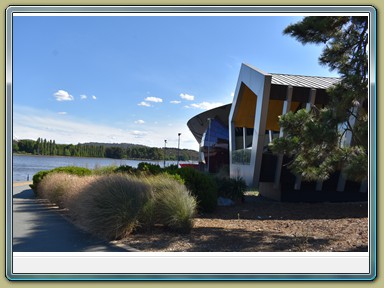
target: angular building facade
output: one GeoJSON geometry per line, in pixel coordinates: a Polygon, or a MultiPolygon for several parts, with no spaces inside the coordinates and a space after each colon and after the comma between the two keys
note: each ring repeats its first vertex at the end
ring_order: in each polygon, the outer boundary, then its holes
{"type": "Polygon", "coordinates": [[[208,171],[212,173],[216,173],[220,171],[220,169],[226,169],[229,164],[229,141],[228,118],[231,106],[231,103],[223,106],[212,109],[199,114],[190,119],[187,124],[192,133],[199,144],[200,148],[200,163],[204,165],[203,170],[208,171]]]}
{"type": "MultiPolygon", "coordinates": [[[[192,118],[187,124],[199,143],[205,143],[202,134],[206,136],[213,119],[220,119],[221,124],[227,120],[226,126],[228,130],[228,157],[230,176],[234,178],[239,177],[243,178],[249,186],[258,188],[262,196],[281,201],[334,201],[367,200],[367,182],[360,183],[347,181],[340,172],[335,172],[326,182],[303,182],[300,176],[293,175],[284,165],[290,160],[282,155],[274,155],[268,149],[268,144],[277,137],[285,137],[280,129],[278,120],[280,115],[286,114],[290,111],[295,112],[302,108],[310,110],[313,104],[319,107],[329,102],[329,96],[325,90],[338,82],[339,78],[305,76],[267,73],[249,65],[242,64],[233,100],[231,104],[207,111],[192,118]],[[199,139],[195,134],[202,135],[199,139]]],[[[206,157],[211,154],[211,149],[201,149],[206,157]]],[[[211,141],[207,147],[213,148],[215,143],[211,141]]]]}

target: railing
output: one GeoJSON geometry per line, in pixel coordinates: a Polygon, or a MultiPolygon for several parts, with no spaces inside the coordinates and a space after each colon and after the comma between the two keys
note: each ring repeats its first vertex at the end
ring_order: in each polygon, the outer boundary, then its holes
{"type": "Polygon", "coordinates": [[[236,150],[232,152],[232,163],[235,164],[248,165],[250,164],[251,156],[251,149],[239,149],[241,150],[236,150]]]}

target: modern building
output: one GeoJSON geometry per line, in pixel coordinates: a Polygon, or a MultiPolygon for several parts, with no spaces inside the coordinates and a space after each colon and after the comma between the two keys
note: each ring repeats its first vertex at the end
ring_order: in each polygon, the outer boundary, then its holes
{"type": "Polygon", "coordinates": [[[212,109],[199,114],[190,119],[187,124],[192,133],[200,146],[200,161],[204,166],[204,170],[214,173],[218,172],[222,169],[229,169],[229,141],[228,118],[231,107],[231,103],[223,106],[212,109]]]}
{"type": "Polygon", "coordinates": [[[330,101],[326,89],[339,82],[339,78],[306,76],[267,73],[249,65],[242,64],[235,92],[234,98],[232,103],[204,112],[190,119],[187,124],[196,139],[200,144],[203,155],[202,160],[210,172],[216,172],[223,164],[228,163],[230,176],[243,178],[248,186],[257,187],[263,196],[280,201],[330,201],[367,200],[367,182],[359,183],[346,180],[340,172],[336,172],[325,182],[303,182],[300,176],[293,175],[286,167],[288,159],[281,155],[273,155],[268,149],[268,144],[277,137],[285,137],[280,129],[278,120],[279,116],[291,111],[295,112],[302,108],[311,109],[312,105],[320,107],[330,101]]]}

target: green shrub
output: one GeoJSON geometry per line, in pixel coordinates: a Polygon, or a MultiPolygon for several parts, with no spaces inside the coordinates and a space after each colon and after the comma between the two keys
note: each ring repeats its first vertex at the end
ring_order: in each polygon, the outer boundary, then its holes
{"type": "Polygon", "coordinates": [[[151,189],[149,184],[139,180],[137,177],[119,174],[100,176],[95,179],[91,185],[86,186],[77,199],[77,205],[83,209],[79,212],[77,218],[84,227],[91,232],[109,240],[123,238],[132,232],[138,225],[138,216],[140,215],[145,204],[151,198],[151,189]]]}
{"type": "Polygon", "coordinates": [[[246,183],[245,182],[241,177],[239,178],[231,178],[223,177],[225,178],[217,177],[216,182],[218,186],[219,196],[225,197],[230,199],[234,201],[242,200],[244,196],[244,193],[247,187],[246,183]]]}
{"type": "Polygon", "coordinates": [[[185,181],[185,185],[190,192],[196,197],[198,204],[198,208],[203,212],[213,212],[217,206],[217,186],[213,178],[209,175],[201,172],[193,168],[189,167],[180,168],[178,172],[183,180],[185,181]]]}
{"type": "Polygon", "coordinates": [[[164,168],[162,168],[164,172],[168,173],[173,175],[178,173],[178,165],[173,164],[171,165],[170,165],[164,168]]]}
{"type": "Polygon", "coordinates": [[[50,171],[48,170],[44,170],[37,172],[33,177],[33,182],[34,183],[30,184],[31,189],[33,190],[35,195],[38,196],[38,188],[39,184],[46,175],[50,173],[50,171]]]}
{"type": "Polygon", "coordinates": [[[88,176],[92,175],[92,170],[88,169],[88,168],[73,166],[65,166],[63,167],[58,167],[51,170],[50,169],[50,173],[59,172],[65,173],[73,175],[82,176],[88,176]]]}
{"type": "Polygon", "coordinates": [[[222,178],[229,178],[230,174],[230,172],[229,165],[225,164],[220,167],[218,172],[216,173],[215,177],[222,178]]]}
{"type": "Polygon", "coordinates": [[[92,174],[95,175],[107,175],[115,173],[117,167],[113,165],[109,166],[106,166],[98,167],[92,170],[92,174]]]}
{"type": "Polygon", "coordinates": [[[144,219],[147,224],[162,224],[172,230],[183,233],[189,233],[193,226],[193,220],[196,213],[196,207],[197,205],[196,200],[190,193],[184,185],[172,178],[163,174],[164,175],[148,178],[148,181],[151,186],[153,193],[153,198],[148,203],[145,208],[144,219]]]}
{"type": "Polygon", "coordinates": [[[147,173],[147,174],[156,175],[160,174],[162,172],[162,168],[158,165],[157,164],[153,164],[145,162],[140,162],[142,163],[139,163],[137,168],[139,171],[147,173]]]}
{"type": "Polygon", "coordinates": [[[160,175],[163,175],[165,177],[171,178],[175,180],[180,183],[180,184],[185,185],[185,181],[184,180],[180,175],[181,174],[171,174],[167,172],[164,172],[160,175]]]}
{"type": "Polygon", "coordinates": [[[64,167],[58,167],[50,170],[46,170],[40,171],[33,176],[33,182],[30,186],[33,190],[36,196],[39,196],[39,184],[43,179],[45,176],[51,173],[58,173],[60,172],[69,174],[73,175],[82,176],[92,175],[92,171],[90,169],[82,167],[72,166],[66,166],[64,167]]]}
{"type": "Polygon", "coordinates": [[[117,173],[124,173],[131,174],[131,175],[136,173],[137,169],[131,166],[127,165],[122,165],[114,169],[114,172],[117,173]]]}

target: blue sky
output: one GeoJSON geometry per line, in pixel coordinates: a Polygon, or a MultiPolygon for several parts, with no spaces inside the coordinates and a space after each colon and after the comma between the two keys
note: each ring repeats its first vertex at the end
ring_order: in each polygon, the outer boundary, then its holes
{"type": "Polygon", "coordinates": [[[298,22],[302,17],[274,16],[134,16],[76,16],[14,16],[13,23],[13,136],[19,139],[36,139],[40,137],[54,140],[58,143],[82,143],[86,142],[133,143],[163,148],[165,138],[169,147],[177,147],[178,133],[181,133],[181,148],[199,149],[186,124],[191,117],[208,109],[231,102],[242,62],[247,63],[267,72],[321,76],[338,76],[318,64],[322,46],[304,45],[281,33],[288,24],[298,22]]]}

